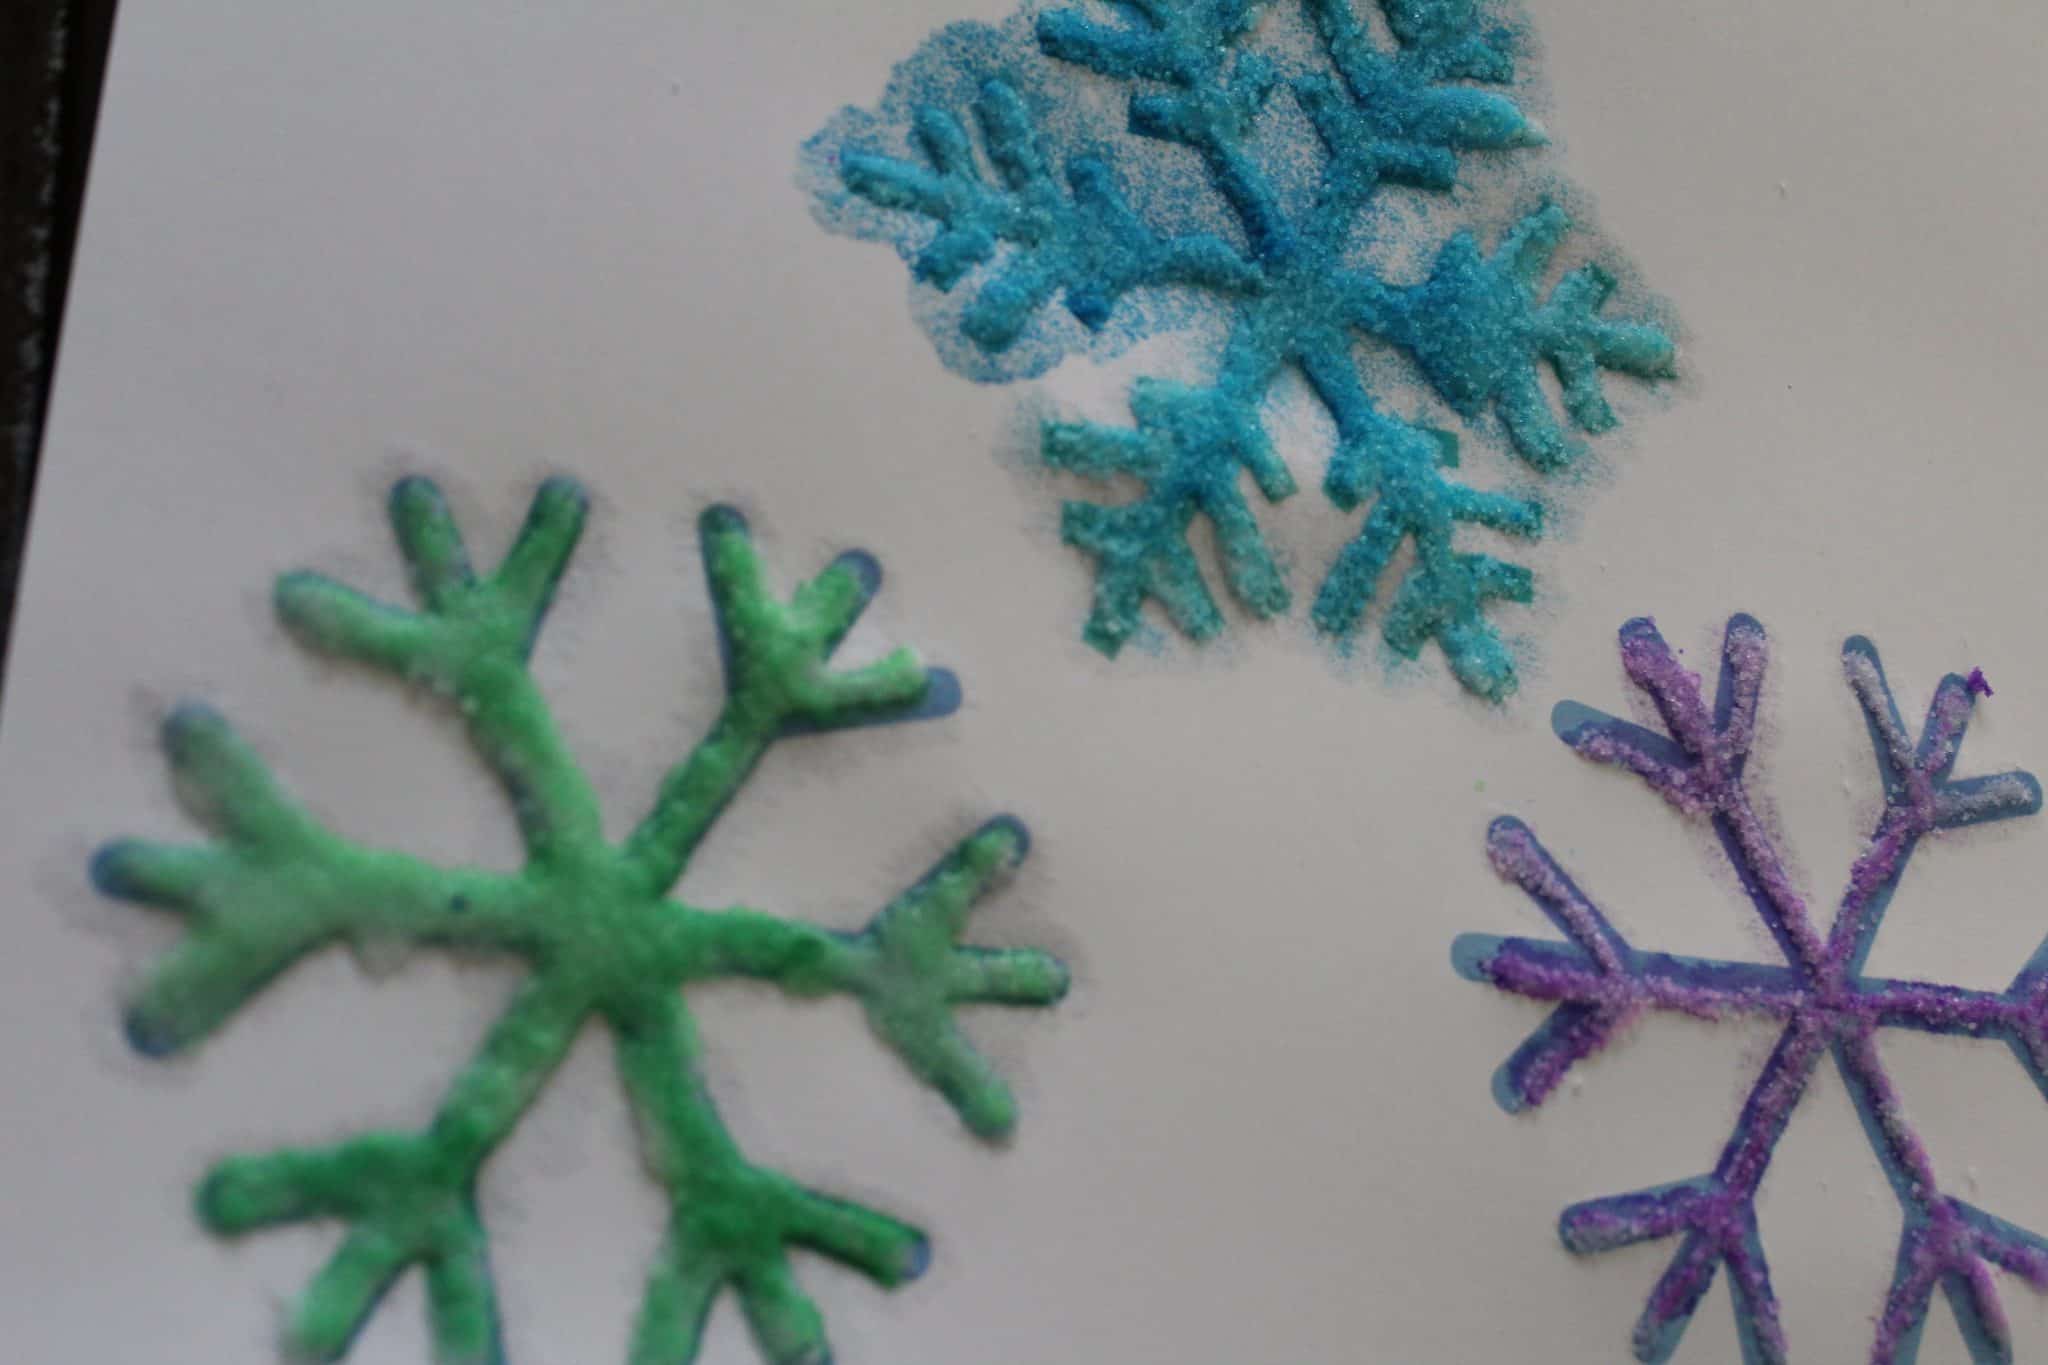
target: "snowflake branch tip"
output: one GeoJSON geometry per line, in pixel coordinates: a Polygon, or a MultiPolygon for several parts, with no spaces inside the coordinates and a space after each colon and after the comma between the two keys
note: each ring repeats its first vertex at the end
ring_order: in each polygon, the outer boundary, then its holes
{"type": "Polygon", "coordinates": [[[1142,379],[1131,389],[1132,429],[1093,423],[1046,423],[1040,448],[1047,465],[1097,479],[1123,474],[1141,478],[1147,491],[1137,500],[1117,506],[1070,500],[1063,509],[1062,539],[1097,560],[1094,607],[1083,633],[1088,643],[1112,658],[1136,630],[1146,599],[1158,601],[1178,628],[1197,641],[1217,634],[1223,623],[1187,537],[1198,514],[1212,523],[1232,596],[1258,616],[1285,612],[1292,596],[1239,486],[1240,472],[1247,472],[1268,501],[1279,501],[1296,491],[1292,476],[1274,452],[1253,410],[1233,393],[1142,379]]]}
{"type": "Polygon", "coordinates": [[[1325,180],[1368,195],[1380,180],[1442,191],[1456,187],[1459,151],[1520,149],[1544,145],[1549,140],[1541,125],[1504,94],[1439,83],[1451,78],[1503,82],[1512,78],[1512,57],[1488,47],[1470,32],[1468,16],[1425,25],[1392,24],[1401,52],[1385,52],[1347,0],[1314,0],[1309,7],[1344,85],[1342,91],[1315,77],[1294,82],[1296,91],[1334,162],[1325,180]]]}
{"type": "Polygon", "coordinates": [[[596,796],[560,741],[526,666],[540,627],[583,528],[588,498],[574,481],[553,478],[540,487],[514,544],[493,575],[477,578],[456,522],[438,487],[424,478],[398,480],[388,502],[392,528],[421,609],[414,613],[380,602],[319,574],[299,570],[279,578],[273,600],[284,626],[312,650],[385,671],[460,707],[479,753],[491,764],[514,806],[527,847],[538,857],[561,857],[601,841],[596,796]]]}
{"type": "Polygon", "coordinates": [[[1513,816],[1498,817],[1489,827],[1487,844],[1490,861],[1499,875],[1519,886],[1555,925],[1587,956],[1605,971],[1618,972],[1629,949],[1624,938],[1563,870],[1526,824],[1513,816]]]}
{"type": "Polygon", "coordinates": [[[574,481],[556,478],[543,484],[511,549],[491,579],[478,581],[452,513],[438,487],[426,478],[406,477],[395,484],[388,502],[391,524],[422,612],[415,614],[374,601],[322,575],[296,571],[278,579],[274,604],[283,623],[308,647],[400,675],[448,694],[458,694],[477,681],[474,671],[527,658],[561,576],[582,532],[588,498],[574,481]]]}
{"type": "Polygon", "coordinates": [[[940,717],[958,709],[962,692],[950,671],[926,667],[911,648],[901,648],[873,663],[846,670],[830,670],[827,663],[880,587],[883,572],[874,557],[861,550],[842,554],[820,574],[799,586],[785,603],[772,593],[745,519],[736,508],[715,504],[699,517],[700,549],[718,628],[727,698],[713,731],[667,775],[647,816],[626,843],[625,853],[651,887],[666,888],[677,880],[698,843],[773,741],[783,737],[940,717]]]}
{"type": "Polygon", "coordinates": [[[651,993],[610,1010],[621,1076],[634,1106],[650,1171],[668,1188],[672,1207],[667,1233],[648,1280],[629,1358],[636,1362],[693,1361],[712,1302],[722,1289],[733,1289],[764,1357],[778,1365],[830,1360],[822,1318],[795,1278],[788,1253],[806,1249],[841,1262],[887,1288],[920,1274],[930,1255],[927,1240],[917,1229],[883,1213],[812,1191],[779,1174],[753,1165],[739,1155],[703,1090],[692,1027],[671,996],[651,993]]]}
{"type": "Polygon", "coordinates": [[[1658,1240],[1715,1218],[1719,1213],[1718,1192],[1711,1177],[1702,1176],[1628,1193],[1581,1202],[1565,1209],[1559,1217],[1559,1238],[1568,1250],[1586,1256],[1627,1247],[1645,1241],[1658,1240]]]}
{"type": "Polygon", "coordinates": [[[1168,239],[1154,232],[1130,207],[1112,167],[1100,157],[1077,153],[1067,163],[1063,190],[1039,141],[1024,99],[1009,81],[996,77],[982,84],[972,108],[997,184],[982,176],[967,128],[949,111],[924,103],[911,112],[911,139],[928,164],[850,148],[840,157],[840,174],[849,191],[881,208],[916,215],[937,224],[937,232],[911,264],[914,277],[948,293],[978,267],[991,266],[961,317],[961,332],[985,353],[1000,354],[1011,347],[1050,298],[1063,294],[1067,310],[1092,331],[1105,326],[1119,300],[1136,288],[1189,284],[1228,295],[1257,290],[1261,272],[1218,237],[1202,232],[1168,239]]]}
{"type": "Polygon", "coordinates": [[[1917,1356],[1920,1337],[1935,1288],[1941,1288],[1974,1361],[1995,1365],[2011,1365],[2013,1358],[2009,1324],[1989,1270],[1995,1266],[2023,1279],[2038,1290],[2048,1290],[2048,1241],[1962,1201],[1944,1198],[1910,1217],[1901,1236],[1894,1277],[1879,1317],[1871,1359],[1874,1365],[1910,1365],[1917,1356]]]}
{"type": "Polygon", "coordinates": [[[1744,1345],[1744,1360],[1759,1365],[1784,1365],[1786,1344],[1757,1224],[1753,1195],[1713,1174],[1569,1206],[1560,1216],[1558,1230],[1563,1246],[1579,1255],[1593,1255],[1678,1235],[1681,1242],[1652,1291],[1633,1331],[1634,1355],[1645,1363],[1669,1361],[1719,1270],[1728,1269],[1738,1334],[1744,1345]]]}
{"type": "Polygon", "coordinates": [[[1492,1093],[1505,1111],[1518,1112],[1538,1106],[1553,1093],[1572,1067],[1601,1051],[1640,1014],[1649,998],[1633,979],[1637,973],[1634,954],[1617,930],[1567,876],[1523,822],[1502,816],[1489,829],[1487,849],[1497,873],[1520,886],[1536,906],[1564,932],[1571,946],[1479,935],[1463,935],[1453,946],[1454,966],[1467,977],[1528,998],[1557,1002],[1554,1009],[1497,1070],[1492,1093]]]}
{"type": "Polygon", "coordinates": [[[200,1187],[195,1204],[202,1221],[217,1232],[233,1235],[307,1219],[341,1219],[351,1224],[340,1245],[298,1299],[287,1326],[286,1349],[296,1359],[330,1361],[342,1358],[393,1282],[412,1265],[422,1266],[427,1279],[429,1324],[437,1361],[495,1365],[501,1358],[497,1315],[483,1230],[467,1180],[459,1175],[451,1186],[432,1165],[432,1154],[414,1139],[375,1135],[325,1152],[289,1152],[222,1162],[200,1187]]]}
{"type": "Polygon", "coordinates": [[[197,820],[229,839],[255,844],[283,841],[302,835],[309,827],[305,815],[276,784],[266,764],[218,711],[204,703],[186,702],[171,710],[161,728],[161,743],[183,805],[197,820]]]}
{"type": "Polygon", "coordinates": [[[1255,51],[1237,55],[1239,43],[1253,31],[1266,4],[1233,0],[1210,0],[1194,5],[1141,4],[1124,11],[1135,24],[1105,24],[1073,9],[1040,14],[1035,29],[1040,49],[1051,57],[1116,79],[1156,81],[1165,88],[1132,94],[1128,102],[1128,128],[1137,136],[1184,144],[1203,156],[1219,194],[1238,216],[1255,258],[1276,260],[1290,251],[1297,237],[1265,176],[1244,149],[1254,121],[1279,81],[1274,64],[1255,51]]]}
{"type": "Polygon", "coordinates": [[[920,1080],[940,1092],[970,1130],[987,1139],[1005,1138],[1016,1124],[1016,1105],[1007,1085],[958,1028],[951,1014],[962,1003],[1047,1007],[1063,998],[1071,981],[1067,969],[1054,955],[1035,950],[964,947],[957,943],[974,908],[1028,853],[1029,835],[1014,816],[1002,816],[989,821],[880,912],[855,942],[861,956],[856,986],[874,1030],[920,1080]]]}
{"type": "Polygon", "coordinates": [[[1042,13],[1035,26],[1039,44],[1049,55],[1112,77],[1135,77],[1187,85],[1214,70],[1224,52],[1252,31],[1269,0],[1207,0],[1185,5],[1143,0],[1126,8],[1136,25],[1106,25],[1073,8],[1042,13]]]}
{"type": "Polygon", "coordinates": [[[2016,771],[2008,773],[1967,779],[1952,779],[1945,783],[1939,801],[1936,829],[1954,829],[2037,814],[2042,809],[2043,793],[2040,781],[2029,772],[2016,771]]]}
{"type": "Polygon", "coordinates": [[[1114,658],[1139,627],[1145,600],[1157,599],[1175,626],[1190,638],[1200,642],[1219,634],[1224,623],[1191,548],[1185,543],[1185,521],[1167,516],[1150,503],[1113,507],[1071,501],[1062,507],[1062,541],[1098,560],[1091,612],[1083,627],[1083,640],[1109,658],[1114,658]]]}
{"type": "Polygon", "coordinates": [[[1675,374],[1676,344],[1655,324],[1616,321],[1601,313],[1614,288],[1613,277],[1595,265],[1568,274],[1544,303],[1533,291],[1571,225],[1562,209],[1550,204],[1522,218],[1487,255],[1468,232],[1448,240],[1424,283],[1396,294],[1391,313],[1384,304],[1370,308],[1367,322],[1407,348],[1431,385],[1460,415],[1469,419],[1490,408],[1499,415],[1519,455],[1539,470],[1559,469],[1577,457],[1579,445],[1557,421],[1537,379],[1537,365],[1549,363],[1563,387],[1567,415],[1578,429],[1597,434],[1615,425],[1599,379],[1603,369],[1655,381],[1675,374]]]}
{"type": "Polygon", "coordinates": [[[277,864],[320,850],[324,838],[310,819],[277,785],[260,757],[212,707],[189,703],[175,709],[162,725],[162,742],[182,804],[221,839],[208,847],[177,847],[132,840],[115,841],[97,852],[90,868],[95,886],[108,895],[179,912],[188,923],[180,942],[154,965],[124,1011],[124,1030],[132,1048],[147,1056],[166,1056],[203,1037],[285,966],[332,931],[330,925],[304,894],[277,896],[277,864]]]}
{"type": "Polygon", "coordinates": [[[216,711],[188,703],[174,710],[163,725],[163,740],[181,802],[219,837],[207,846],[178,846],[131,839],[114,841],[96,852],[89,870],[95,886],[109,896],[176,912],[186,921],[181,939],[152,965],[127,1005],[123,1023],[130,1045],[147,1056],[168,1055],[204,1038],[294,961],[338,937],[361,942],[389,939],[537,953],[548,938],[504,878],[482,872],[443,872],[400,855],[357,849],[324,830],[275,781],[264,762],[216,711]]]}
{"type": "Polygon", "coordinates": [[[831,1357],[822,1316],[795,1276],[787,1255],[791,1247],[811,1251],[847,1265],[888,1289],[918,1278],[930,1261],[929,1243],[915,1228],[862,1206],[822,1196],[777,1176],[751,1168],[739,1174],[732,1189],[710,1195],[701,1189],[679,1204],[651,1275],[635,1330],[630,1359],[636,1364],[695,1360],[704,1326],[718,1292],[731,1288],[763,1356],[773,1365],[827,1365],[831,1357]]]}
{"type": "MultiPolygon", "coordinates": [[[[928,716],[934,685],[932,674],[910,649],[901,649],[874,664],[846,671],[830,671],[824,666],[870,602],[882,579],[879,564],[863,551],[844,555],[796,590],[787,603],[776,600],[765,584],[763,569],[743,516],[736,509],[715,505],[699,518],[703,555],[726,663],[728,699],[738,718],[768,735],[793,731],[812,732],[928,716]]],[[[958,701],[949,676],[938,688],[941,701],[958,701]]]]}
{"type": "Polygon", "coordinates": [[[545,480],[537,491],[525,519],[496,575],[500,588],[537,624],[551,605],[555,591],[580,540],[589,509],[589,495],[580,482],[559,475],[545,480]]]}
{"type": "Polygon", "coordinates": [[[196,1191],[195,1209],[202,1222],[219,1234],[235,1236],[274,1226],[317,1220],[342,1222],[348,1228],[338,1249],[298,1299],[286,1341],[296,1359],[340,1359],[387,1289],[405,1271],[417,1265],[426,1275],[429,1324],[437,1361],[495,1365],[500,1360],[498,1323],[484,1231],[475,1206],[475,1184],[481,1163],[511,1129],[572,1044],[588,1004],[582,996],[539,977],[526,985],[452,1088],[431,1128],[421,1133],[372,1132],[333,1146],[227,1158],[215,1166],[196,1191]]]}
{"type": "Polygon", "coordinates": [[[1950,672],[1937,684],[1919,739],[1915,741],[1903,721],[1875,648],[1865,637],[1850,637],[1843,649],[1844,674],[1864,714],[1889,805],[1912,814],[1926,829],[1951,829],[2033,814],[2041,810],[2042,788],[2034,775],[2020,770],[1960,780],[1951,775],[1978,698],[1986,694],[1966,676],[1950,672]]]}
{"type": "Polygon", "coordinates": [[[1755,715],[1768,655],[1768,638],[1754,618],[1738,613],[1727,623],[1721,654],[1721,670],[1712,707],[1704,699],[1700,678],[1685,668],[1649,617],[1630,620],[1620,631],[1621,656],[1628,678],[1653,701],[1668,730],[1668,737],[1576,703],[1561,703],[1553,710],[1553,727],[1562,740],[1586,758],[1631,771],[1681,811],[1697,816],[1725,808],[1742,796],[1742,776],[1755,735],[1755,715]]]}
{"type": "Polygon", "coordinates": [[[1406,571],[1382,622],[1382,637],[1395,653],[1413,659],[1432,639],[1442,648],[1455,676],[1468,690],[1493,702],[1505,698],[1517,684],[1514,658],[1485,613],[1497,601],[1525,603],[1533,599],[1534,579],[1526,568],[1485,555],[1457,552],[1451,542],[1459,525],[1479,525],[1513,536],[1534,537],[1542,531],[1542,506],[1532,500],[1476,490],[1446,479],[1440,471],[1458,464],[1458,441],[1449,433],[1363,411],[1330,468],[1325,489],[1339,504],[1354,504],[1370,492],[1378,494],[1357,536],[1341,551],[1319,589],[1311,615],[1318,630],[1344,641],[1357,630],[1391,560],[1405,539],[1415,542],[1416,563],[1406,571]]]}
{"type": "MultiPolygon", "coordinates": [[[[501,607],[525,624],[527,650],[579,539],[588,513],[588,495],[576,480],[557,476],[540,484],[514,543],[490,581],[501,607]]],[[[389,516],[417,598],[434,614],[451,615],[464,605],[463,598],[480,588],[456,522],[438,486],[424,477],[409,476],[396,481],[389,499],[389,516]]]]}
{"type": "Polygon", "coordinates": [[[105,896],[180,914],[194,911],[213,864],[205,850],[127,838],[101,846],[90,859],[89,878],[95,889],[105,896]]]}
{"type": "MultiPolygon", "coordinates": [[[[1103,24],[1077,10],[1064,9],[1046,12],[1037,18],[1035,30],[1040,47],[1050,56],[1106,75],[1161,80],[1173,79],[1178,72],[1171,44],[1155,30],[1103,24]]],[[[1158,22],[1158,9],[1139,11],[1156,26],[1158,22]]]]}
{"type": "Polygon", "coordinates": [[[1484,612],[1487,604],[1498,601],[1526,604],[1533,600],[1534,578],[1527,568],[1481,554],[1454,553],[1440,556],[1436,564],[1422,558],[1403,580],[1382,627],[1382,637],[1397,654],[1413,660],[1430,640],[1438,642],[1455,676],[1466,689],[1487,700],[1498,702],[1513,692],[1519,683],[1513,656],[1484,612]]]}

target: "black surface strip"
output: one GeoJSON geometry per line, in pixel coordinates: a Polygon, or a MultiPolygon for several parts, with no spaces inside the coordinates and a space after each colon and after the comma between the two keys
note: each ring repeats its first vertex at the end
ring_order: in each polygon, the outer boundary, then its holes
{"type": "Polygon", "coordinates": [[[4,659],[46,407],[116,0],[0,0],[0,662],[4,659]]]}

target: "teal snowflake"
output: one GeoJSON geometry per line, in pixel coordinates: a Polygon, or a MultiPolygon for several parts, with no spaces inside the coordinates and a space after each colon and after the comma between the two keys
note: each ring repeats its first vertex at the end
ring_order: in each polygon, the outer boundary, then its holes
{"type": "Polygon", "coordinates": [[[1459,544],[1475,529],[1530,541],[1545,530],[1541,502],[1454,479],[1459,438],[1391,407],[1360,349],[1369,340],[1395,355],[1469,431],[1507,448],[1533,476],[1555,475],[1618,421],[1603,387],[1612,373],[1654,381],[1674,374],[1676,345],[1658,323],[1606,314],[1618,277],[1597,263],[1545,280],[1573,224],[1560,205],[1545,202],[1508,223],[1462,223],[1435,244],[1424,276],[1410,283],[1377,258],[1396,236],[1388,189],[1446,197],[1467,184],[1466,158],[1520,156],[1548,140],[1514,98],[1517,33],[1475,0],[1126,0],[1063,9],[1030,4],[1003,30],[956,24],[902,65],[875,111],[847,110],[804,149],[821,220],[832,230],[895,244],[919,287],[921,318],[946,364],[978,380],[1009,381],[1039,373],[1099,335],[1112,347],[1166,331],[1186,334],[1215,356],[1195,383],[1139,378],[1130,392],[1131,424],[1048,422],[1041,438],[1045,465],[1136,494],[1127,501],[1067,501],[1062,539],[1095,562],[1095,589],[1083,639],[1112,657],[1141,629],[1148,601],[1191,639],[1214,637],[1225,621],[1190,534],[1207,522],[1231,598],[1260,618],[1286,613],[1294,594],[1244,491],[1245,476],[1268,503],[1292,496],[1297,482],[1264,431],[1264,410],[1283,375],[1299,374],[1335,427],[1322,493],[1361,526],[1325,573],[1310,610],[1317,629],[1348,643],[1377,603],[1381,638],[1409,659],[1434,641],[1465,688],[1496,702],[1516,687],[1515,659],[1488,612],[1534,597],[1528,568],[1459,544]],[[1101,116],[1103,85],[1128,88],[1122,127],[1101,116]],[[1544,389],[1545,370],[1558,384],[1562,418],[1544,389]]]}

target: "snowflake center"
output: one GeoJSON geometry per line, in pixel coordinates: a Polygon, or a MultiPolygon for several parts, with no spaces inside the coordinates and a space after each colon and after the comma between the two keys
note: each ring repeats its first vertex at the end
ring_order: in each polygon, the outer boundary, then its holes
{"type": "Polygon", "coordinates": [[[586,987],[594,999],[629,998],[651,988],[672,985],[688,976],[698,951],[689,934],[689,920],[704,913],[649,892],[631,864],[612,852],[568,876],[553,880],[542,891],[560,933],[547,954],[546,968],[586,987]]]}

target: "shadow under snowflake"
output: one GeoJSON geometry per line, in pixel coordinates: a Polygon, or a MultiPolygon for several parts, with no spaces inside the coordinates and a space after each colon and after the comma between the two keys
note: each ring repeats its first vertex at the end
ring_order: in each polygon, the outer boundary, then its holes
{"type": "Polygon", "coordinates": [[[1857,636],[1843,646],[1843,671],[1867,721],[1884,787],[1885,811],[1852,869],[1831,926],[1819,930],[1744,785],[1768,643],[1761,625],[1739,614],[1727,626],[1717,695],[1712,704],[1647,618],[1623,626],[1620,651],[1628,677],[1654,701],[1669,737],[1567,701],[1553,715],[1559,736],[1586,758],[1632,771],[1687,817],[1710,822],[1757,913],[1784,955],[1784,965],[1700,959],[1642,950],[1628,943],[1518,819],[1497,820],[1487,839],[1493,866],[1530,896],[1569,942],[1466,934],[1455,942],[1452,961],[1463,976],[1557,1007],[1496,1073],[1495,1096],[1511,1112],[1542,1104],[1572,1066],[1605,1048],[1629,1022],[1652,1010],[1705,1018],[1756,1017],[1781,1023],[1783,1031],[1750,1091],[1714,1169],[1702,1176],[1567,1207],[1558,1226],[1565,1247],[1585,1255],[1676,1235],[1681,1241],[1634,1329],[1635,1356],[1646,1363],[1668,1360],[1720,1267],[1727,1267],[1744,1357],[1754,1365],[1784,1365],[1788,1349],[1757,1223],[1756,1197],[1774,1151],[1817,1068],[1832,1055],[1904,1214],[1894,1277],[1877,1317],[1872,1365],[1911,1365],[1935,1288],[1943,1290],[1976,1362],[2010,1362],[2010,1334],[1989,1270],[1995,1265],[2048,1292],[2048,1241],[1944,1192],[1875,1046],[1886,1027],[2000,1040],[2010,1046],[2036,1084],[2048,1095],[2048,943],[2001,994],[1863,974],[1885,911],[1919,839],[1935,832],[2039,812],[2041,785],[2025,771],[1957,780],[1951,776],[1977,696],[1991,692],[1979,671],[1942,679],[1916,741],[1899,715],[1873,645],[1857,636]]]}

